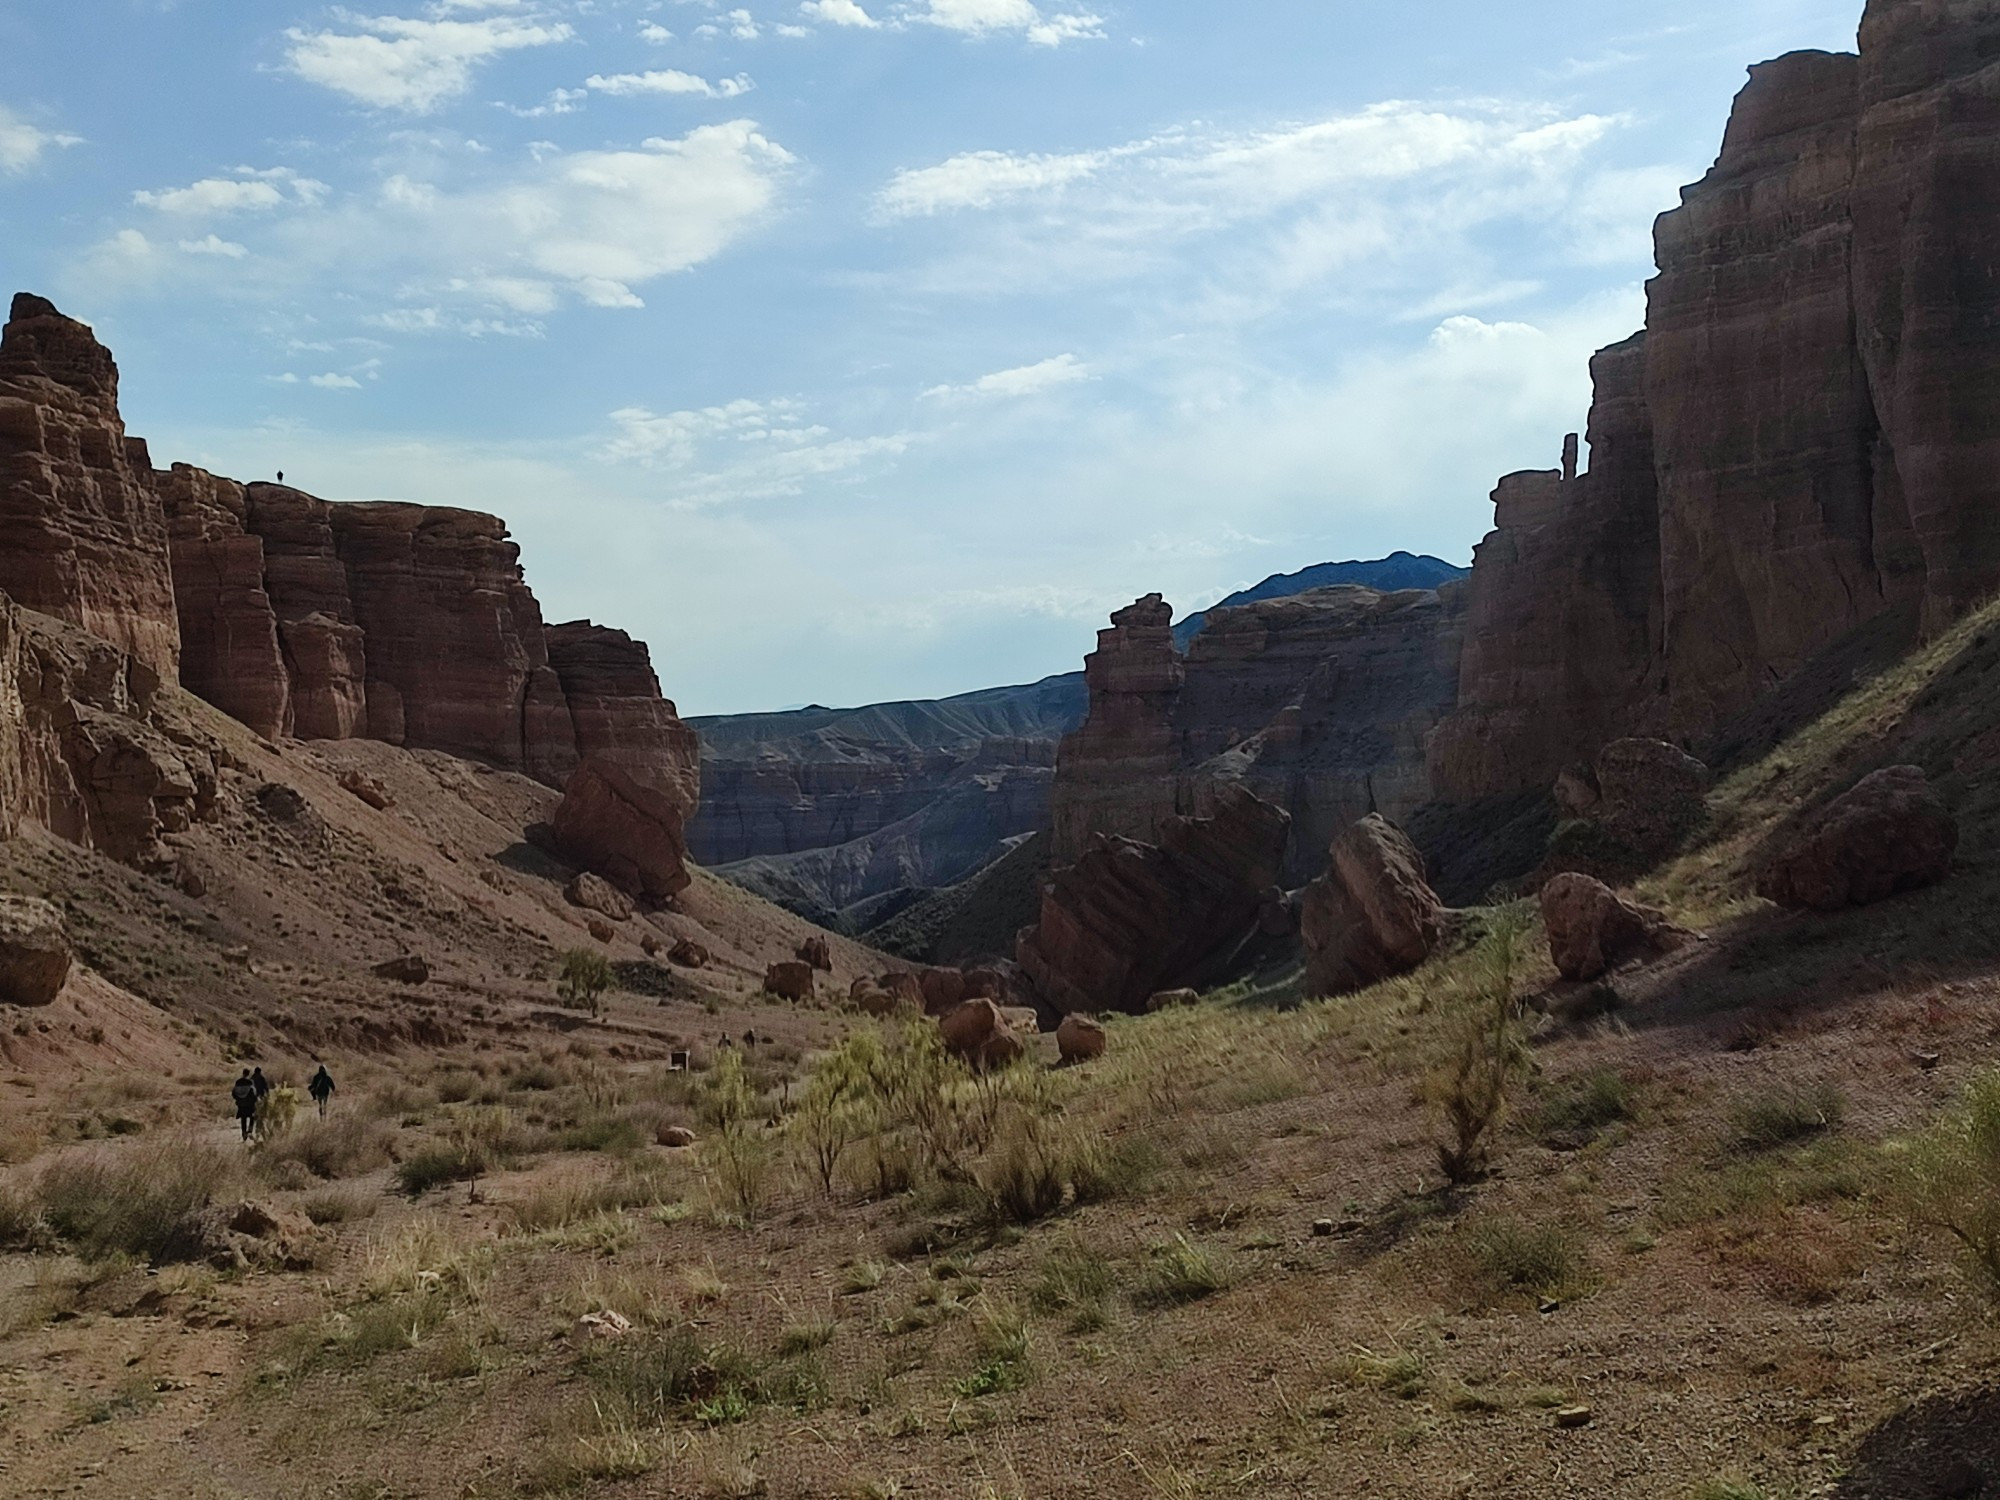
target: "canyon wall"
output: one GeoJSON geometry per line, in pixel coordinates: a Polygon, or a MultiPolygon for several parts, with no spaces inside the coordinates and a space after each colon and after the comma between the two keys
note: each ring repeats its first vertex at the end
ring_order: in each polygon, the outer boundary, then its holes
{"type": "Polygon", "coordinates": [[[117,407],[117,369],[89,329],[28,294],[16,298],[0,349],[0,594],[123,650],[160,681],[177,682],[262,734],[313,739],[371,738],[475,759],[561,787],[589,763],[651,819],[648,892],[680,882],[681,830],[698,803],[700,778],[697,738],[661,693],[644,643],[586,622],[546,627],[503,521],[473,510],[390,503],[331,503],[286,485],[239,483],[183,464],[154,472],[143,443],[127,437],[117,407]]]}
{"type": "Polygon", "coordinates": [[[1086,724],[1062,742],[1053,795],[1054,862],[1076,861],[1100,834],[1153,843],[1171,818],[1209,815],[1224,788],[1243,788],[1291,815],[1291,837],[1282,872],[1295,885],[1319,872],[1334,834],[1370,811],[1403,818],[1430,797],[1424,749],[1430,732],[1456,701],[1464,585],[1449,582],[1440,589],[1391,592],[1347,585],[1212,610],[1184,660],[1174,650],[1171,609],[1155,594],[1117,613],[1086,664],[1092,707],[1086,724]]]}
{"type": "Polygon", "coordinates": [[[1440,797],[1466,800],[1548,786],[1560,769],[1625,733],[1663,734],[1701,749],[1735,718],[1863,627],[1936,628],[2000,585],[2000,71],[2000,12],[1987,5],[1870,0],[1858,57],[1805,51],[1757,67],[1737,100],[1716,166],[1659,222],[1645,333],[1597,357],[1589,473],[1512,475],[1496,493],[1496,528],[1475,554],[1457,711],[1433,738],[1430,772],[1440,797]]]}

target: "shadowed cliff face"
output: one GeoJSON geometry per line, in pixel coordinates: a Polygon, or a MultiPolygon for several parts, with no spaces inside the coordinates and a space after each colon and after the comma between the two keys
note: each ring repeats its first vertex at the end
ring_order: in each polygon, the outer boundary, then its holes
{"type": "Polygon", "coordinates": [[[1054,792],[1054,859],[1059,866],[1079,858],[1098,834],[1153,841],[1171,817],[1211,815],[1222,788],[1241,787],[1289,813],[1293,827],[1282,874],[1300,884],[1323,868],[1331,838],[1370,811],[1401,819],[1428,798],[1425,738],[1454,701],[1460,651],[1459,584],[1442,589],[1385,593],[1347,585],[1212,611],[1184,661],[1173,653],[1170,609],[1153,595],[1118,613],[1085,667],[1093,700],[1088,722],[1062,743],[1054,792]]]}
{"type": "Polygon", "coordinates": [[[1645,335],[1597,357],[1589,474],[1513,476],[1496,493],[1496,529],[1476,553],[1458,711],[1434,740],[1431,771],[1439,795],[1461,801],[1547,786],[1562,766],[1624,733],[1653,732],[1702,746],[1768,695],[1875,622],[1908,614],[1933,631],[2000,585],[2000,197],[2000,13],[1988,5],[1871,2],[1862,26],[1860,57],[1801,52],[1758,67],[1737,101],[1716,167],[1660,223],[1645,335]]]}

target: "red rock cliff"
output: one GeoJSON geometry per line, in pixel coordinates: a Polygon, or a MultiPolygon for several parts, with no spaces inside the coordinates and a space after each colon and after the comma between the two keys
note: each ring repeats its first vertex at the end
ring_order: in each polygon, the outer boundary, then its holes
{"type": "Polygon", "coordinates": [[[25,293],[16,296],[0,342],[0,539],[0,590],[25,607],[74,623],[129,651],[164,679],[175,678],[180,645],[164,517],[141,446],[128,443],[117,406],[118,372],[112,357],[85,325],[65,317],[45,300],[25,293]]]}

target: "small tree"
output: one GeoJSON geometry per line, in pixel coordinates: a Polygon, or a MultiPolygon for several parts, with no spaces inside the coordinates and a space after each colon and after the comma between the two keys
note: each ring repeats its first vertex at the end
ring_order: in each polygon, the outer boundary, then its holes
{"type": "Polygon", "coordinates": [[[1905,1217],[1919,1229],[1943,1232],[1954,1244],[1969,1280],[1991,1302],[2000,1302],[2000,1069],[1974,1078],[1953,1108],[1931,1128],[1905,1146],[1900,1166],[1898,1195],[1905,1217]]]}
{"type": "Polygon", "coordinates": [[[839,1163],[849,1148],[867,1133],[871,1124],[871,1106],[876,1098],[875,1077],[882,1063],[882,1049],[873,1033],[859,1030],[819,1060],[808,1080],[792,1120],[792,1130],[801,1139],[826,1194],[831,1197],[839,1163]]]}
{"type": "Polygon", "coordinates": [[[562,952],[557,994],[566,1008],[588,1010],[594,1017],[600,1014],[602,993],[612,984],[613,973],[610,963],[601,953],[585,948],[573,948],[562,952]]]}
{"type": "Polygon", "coordinates": [[[703,1115],[714,1128],[714,1158],[725,1195],[738,1216],[747,1221],[755,1218],[762,1207],[768,1182],[768,1154],[757,1130],[756,1095],[746,1074],[740,1052],[726,1048],[707,1076],[702,1101],[703,1115]]]}

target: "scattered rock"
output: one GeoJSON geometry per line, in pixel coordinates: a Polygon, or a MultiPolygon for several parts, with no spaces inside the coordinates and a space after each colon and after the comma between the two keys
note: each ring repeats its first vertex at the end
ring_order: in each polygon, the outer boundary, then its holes
{"type": "Polygon", "coordinates": [[[587,929],[592,937],[599,943],[608,945],[616,939],[617,931],[612,923],[599,916],[591,916],[586,923],[587,929]]]}
{"type": "Polygon", "coordinates": [[[951,1013],[967,1000],[966,977],[961,970],[950,968],[933,968],[924,971],[920,979],[922,1003],[925,1014],[933,1016],[943,1016],[951,1013]]]}
{"type": "Polygon", "coordinates": [[[1157,992],[1150,997],[1147,1006],[1148,1013],[1155,1013],[1166,1010],[1199,1005],[1200,993],[1190,987],[1157,992]]]}
{"type": "Polygon", "coordinates": [[[625,1316],[612,1309],[581,1315],[572,1331],[572,1338],[578,1342],[609,1341],[624,1338],[631,1330],[631,1323],[625,1316]]]}
{"type": "Polygon", "coordinates": [[[1940,1500],[1970,1500],[1986,1493],[1988,1481],[1986,1473],[1976,1464],[1969,1460],[1959,1459],[1948,1465],[1939,1476],[1935,1492],[1940,1500]]]}
{"type": "Polygon", "coordinates": [[[926,1008],[926,998],[922,983],[916,974],[905,972],[891,972],[882,975],[879,981],[881,987],[900,1003],[906,1003],[922,1013],[926,1008]]]}
{"type": "Polygon", "coordinates": [[[565,899],[572,905],[596,912],[614,921],[623,921],[630,918],[634,911],[633,901],[603,878],[586,871],[576,875],[564,888],[565,899]]]}
{"type": "Polygon", "coordinates": [[[1940,881],[1948,872],[1960,836],[1956,821],[1919,766],[1887,767],[1868,776],[1810,819],[1806,829],[1765,866],[1757,881],[1758,894],[1781,905],[1827,911],[1869,904],[1940,881]]]}
{"type": "Polygon", "coordinates": [[[255,800],[259,808],[275,821],[287,823],[296,821],[308,812],[308,803],[299,791],[287,784],[272,782],[264,784],[256,793],[255,800]]]}
{"type": "Polygon", "coordinates": [[[358,768],[349,768],[341,772],[337,782],[341,787],[372,808],[385,811],[395,806],[394,800],[378,780],[358,768]]]}
{"type": "Polygon", "coordinates": [[[214,1205],[194,1216],[182,1226],[173,1258],[204,1261],[218,1269],[239,1270],[255,1266],[289,1269],[310,1269],[321,1236],[309,1219],[300,1213],[248,1199],[231,1204],[214,1205]]]}
{"type": "Polygon", "coordinates": [[[374,965],[372,972],[376,975],[394,982],[412,986],[420,986],[428,982],[431,976],[430,966],[424,958],[415,954],[404,954],[374,965]]]}
{"type": "Polygon", "coordinates": [[[1314,1237],[1332,1237],[1336,1230],[1336,1221],[1330,1218],[1319,1218],[1312,1222],[1311,1231],[1314,1237]]]}
{"type": "Polygon", "coordinates": [[[675,941],[667,955],[669,962],[682,967],[698,969],[707,967],[712,961],[712,956],[704,946],[690,939],[680,938],[675,941]]]}
{"type": "Polygon", "coordinates": [[[1542,889],[1540,903],[1552,958],[1564,978],[1575,981],[1594,980],[1613,968],[1637,958],[1661,956],[1686,944],[1695,935],[1669,922],[1663,913],[1627,900],[1594,878],[1571,871],[1553,877],[1542,889]]]}
{"type": "Polygon", "coordinates": [[[1312,994],[1331,995],[1351,992],[1417,968],[1438,949],[1448,929],[1447,910],[1427,882],[1423,858],[1402,830],[1376,813],[1355,822],[1333,841],[1329,871],[1305,889],[1301,903],[1301,931],[1306,946],[1308,984],[1312,994]]]}
{"type": "Polygon", "coordinates": [[[43,1006],[52,1003],[61,991],[72,966],[72,953],[59,910],[48,901],[26,896],[0,895],[0,1002],[21,1006],[43,1006]]]}
{"type": "Polygon", "coordinates": [[[1007,1022],[1000,1008],[990,1000],[982,998],[965,1002],[937,1021],[946,1049],[976,1071],[988,1072],[1009,1066],[1025,1054],[1025,1044],[1007,1022]]]}
{"type": "Polygon", "coordinates": [[[1067,1064],[1094,1060],[1104,1055],[1107,1043],[1107,1034],[1104,1027],[1096,1020],[1077,1014],[1072,1014],[1063,1018],[1056,1031],[1056,1035],[1061,1061],[1067,1064]]]}
{"type": "Polygon", "coordinates": [[[1594,1417],[1592,1407],[1582,1404],[1578,1404],[1558,1409],[1554,1414],[1554,1423],[1557,1428],[1567,1430],[1579,1429],[1590,1425],[1594,1417]]]}
{"type": "Polygon", "coordinates": [[[781,998],[797,1002],[809,1001],[815,997],[814,971],[808,964],[796,961],[782,961],[770,964],[764,977],[763,986],[766,991],[781,998]]]}
{"type": "Polygon", "coordinates": [[[664,945],[661,939],[650,933],[641,935],[640,945],[643,953],[649,957],[657,957],[662,953],[664,945]]]}
{"type": "Polygon", "coordinates": [[[856,1009],[869,1016],[880,1019],[893,1015],[901,1004],[897,997],[871,982],[861,981],[850,992],[850,1004],[856,1009]]]}
{"type": "Polygon", "coordinates": [[[686,866],[684,834],[685,809],[675,798],[640,780],[609,758],[586,758],[569,780],[551,823],[554,842],[567,859],[598,873],[632,896],[665,902],[685,888],[691,879],[686,866]]]}
{"type": "Polygon", "coordinates": [[[831,972],[833,965],[829,940],[823,935],[815,935],[799,945],[796,951],[796,958],[816,971],[831,972]]]}
{"type": "Polygon", "coordinates": [[[695,1146],[697,1139],[695,1133],[687,1127],[678,1125],[662,1126],[656,1137],[659,1146],[675,1149],[685,1149],[695,1146]]]}

